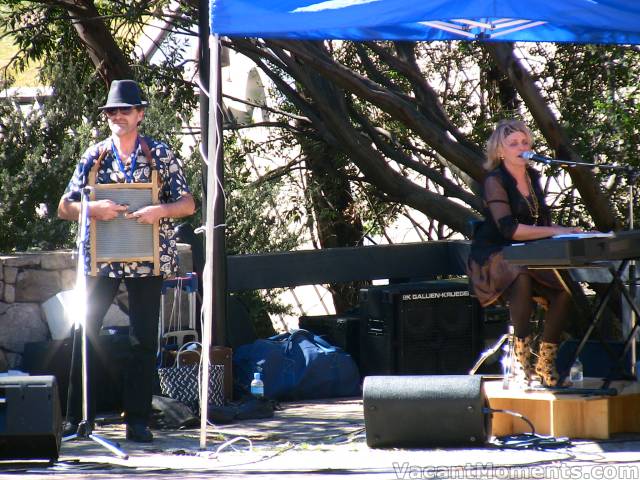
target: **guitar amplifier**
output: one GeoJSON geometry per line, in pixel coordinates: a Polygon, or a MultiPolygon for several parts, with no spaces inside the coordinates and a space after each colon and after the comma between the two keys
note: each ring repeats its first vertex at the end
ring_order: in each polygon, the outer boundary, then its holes
{"type": "MultiPolygon", "coordinates": [[[[117,262],[146,261],[154,263],[154,274],[159,276],[159,222],[152,225],[139,223],[134,219],[126,218],[122,215],[113,220],[107,221],[92,220],[90,225],[91,247],[91,274],[95,275],[97,271],[97,264],[101,262],[117,262]]],[[[94,200],[108,199],[120,204],[128,205],[130,213],[146,206],[158,203],[158,183],[153,181],[149,183],[130,183],[96,184],[92,186],[90,198],[94,200]]]]}
{"type": "Polygon", "coordinates": [[[372,287],[360,290],[361,332],[360,364],[363,375],[416,374],[466,374],[473,365],[482,349],[483,335],[483,319],[482,310],[476,298],[470,295],[467,281],[447,280],[398,284],[372,287]]]}

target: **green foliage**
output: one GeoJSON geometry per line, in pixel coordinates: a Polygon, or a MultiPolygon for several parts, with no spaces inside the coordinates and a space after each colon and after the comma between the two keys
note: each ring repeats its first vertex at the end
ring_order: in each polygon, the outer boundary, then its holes
{"type": "MultiPolygon", "coordinates": [[[[0,220],[6,227],[0,237],[0,251],[7,252],[35,249],[50,249],[73,246],[74,223],[59,220],[56,216],[57,204],[83,151],[91,144],[109,135],[105,120],[98,110],[107,95],[105,85],[96,78],[95,71],[67,18],[59,11],[38,5],[25,6],[25,2],[15,2],[15,8],[3,12],[7,28],[14,28],[14,38],[23,50],[15,66],[22,67],[29,60],[41,60],[40,82],[53,88],[54,95],[41,97],[36,106],[18,104],[5,98],[0,105],[1,132],[0,153],[0,220]],[[33,30],[21,29],[27,22],[33,30]]],[[[191,86],[182,81],[184,65],[184,45],[173,43],[166,47],[167,55],[162,63],[137,68],[139,80],[150,103],[141,132],[166,142],[180,155],[183,141],[182,120],[189,119],[197,102],[191,86]]],[[[123,50],[128,51],[134,46],[130,37],[122,40],[123,50]]],[[[199,183],[199,171],[190,169],[191,182],[199,183]]],[[[187,158],[192,157],[187,148],[187,158]]]]}
{"type": "MultiPolygon", "coordinates": [[[[57,219],[56,212],[59,199],[65,188],[83,148],[90,140],[92,132],[91,125],[79,115],[84,110],[82,103],[87,99],[81,95],[67,96],[63,95],[50,97],[44,96],[34,105],[21,105],[6,100],[0,107],[0,117],[2,121],[2,141],[0,145],[0,221],[7,227],[0,239],[0,251],[6,252],[26,250],[34,248],[49,249],[71,245],[70,224],[57,219]],[[71,107],[66,103],[70,100],[74,101],[71,107]]],[[[78,74],[67,76],[60,70],[56,89],[61,92],[74,91],[81,85],[78,74]]]]}
{"type": "MultiPolygon", "coordinates": [[[[34,60],[41,62],[40,81],[54,88],[54,95],[42,99],[37,109],[27,111],[10,102],[0,104],[1,133],[0,152],[0,220],[4,225],[0,239],[0,252],[72,247],[75,223],[58,220],[56,214],[57,204],[83,151],[91,144],[109,135],[105,120],[98,110],[107,94],[106,86],[97,78],[95,69],[63,10],[48,6],[41,2],[8,2],[9,6],[0,13],[0,17],[22,51],[11,66],[19,71],[34,60]]],[[[201,160],[199,150],[199,131],[185,136],[184,126],[192,123],[192,117],[197,111],[198,98],[193,85],[184,80],[189,60],[185,55],[186,44],[170,36],[162,45],[163,57],[160,62],[132,66],[149,102],[141,129],[142,133],[166,142],[183,161],[185,172],[197,202],[202,196],[201,160]]],[[[227,163],[227,240],[229,253],[243,253],[288,250],[297,245],[298,231],[289,229],[287,218],[279,217],[274,209],[281,182],[252,183],[242,150],[232,144],[227,163]]],[[[102,14],[108,19],[115,39],[124,53],[131,55],[142,26],[147,19],[149,2],[101,2],[96,3],[102,14]]],[[[286,313],[288,308],[275,300],[278,290],[266,292],[246,292],[241,295],[256,321],[259,333],[264,336],[274,333],[266,315],[286,313]]],[[[176,20],[175,28],[190,28],[188,16],[176,20]]],[[[202,222],[199,211],[190,222],[197,227],[202,222]]],[[[153,2],[155,8],[168,2],[153,2]]]]}
{"type": "MultiPolygon", "coordinates": [[[[543,50],[541,45],[534,53],[543,57],[538,75],[545,82],[545,92],[551,103],[559,110],[563,126],[583,161],[604,164],[625,165],[637,169],[640,165],[639,154],[640,134],[640,110],[638,102],[639,89],[637,79],[640,74],[640,52],[626,47],[586,45],[560,45],[555,48],[548,47],[543,50]]],[[[637,183],[637,174],[631,176],[603,168],[596,171],[596,175],[612,200],[612,204],[619,217],[628,221],[629,185],[637,183]]],[[[578,197],[569,196],[559,203],[558,216],[559,221],[578,215],[582,218],[582,224],[587,224],[587,214],[578,197]]],[[[636,210],[636,225],[640,216],[636,210]]]]}
{"type": "Polygon", "coordinates": [[[300,236],[300,224],[295,221],[302,217],[296,214],[296,202],[283,197],[283,186],[287,179],[282,177],[266,181],[255,181],[256,173],[251,164],[249,157],[255,155],[254,144],[249,140],[240,138],[235,135],[228,135],[225,139],[225,187],[227,211],[226,216],[226,229],[229,254],[238,254],[261,253],[292,250],[298,245],[300,236]],[[278,206],[291,205],[291,210],[283,212],[278,206]]]}

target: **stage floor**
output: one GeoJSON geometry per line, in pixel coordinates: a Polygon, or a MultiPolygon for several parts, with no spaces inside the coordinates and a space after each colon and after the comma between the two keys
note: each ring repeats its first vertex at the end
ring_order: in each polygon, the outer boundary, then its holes
{"type": "Polygon", "coordinates": [[[607,478],[640,478],[640,467],[637,462],[640,449],[640,435],[614,434],[610,440],[576,440],[570,447],[544,450],[518,450],[500,449],[490,445],[479,448],[391,449],[369,449],[365,441],[362,401],[358,398],[283,403],[272,419],[244,421],[225,426],[210,426],[207,431],[208,442],[206,450],[199,450],[199,429],[155,431],[155,443],[144,445],[126,441],[123,425],[110,425],[98,427],[95,432],[105,438],[120,442],[129,459],[121,461],[99,445],[89,440],[76,441],[63,444],[58,463],[52,466],[0,466],[0,474],[14,474],[13,478],[30,479],[37,478],[50,479],[58,475],[61,480],[120,478],[168,479],[252,478],[269,479],[329,479],[347,476],[354,479],[441,478],[585,478],[592,473],[594,478],[606,468],[607,478]],[[238,438],[234,448],[228,447],[216,453],[225,441],[238,438]],[[252,449],[248,448],[247,440],[252,440],[252,449]]]}
{"type": "MultiPolygon", "coordinates": [[[[613,381],[609,387],[617,391],[617,395],[580,394],[555,393],[550,391],[526,391],[520,388],[503,389],[501,380],[484,381],[485,391],[491,408],[498,409],[512,410],[526,416],[533,424],[537,434],[574,438],[597,439],[609,439],[613,434],[624,433],[640,433],[640,386],[639,382],[623,381],[613,381]]],[[[492,424],[492,434],[498,436],[516,433],[530,432],[531,428],[526,422],[514,416],[498,413],[493,415],[492,424]]],[[[585,378],[582,387],[596,390],[602,386],[602,379],[585,378]]]]}

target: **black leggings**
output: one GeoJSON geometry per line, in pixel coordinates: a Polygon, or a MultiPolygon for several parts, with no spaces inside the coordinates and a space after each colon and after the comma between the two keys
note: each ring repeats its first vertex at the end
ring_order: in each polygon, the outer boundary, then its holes
{"type": "Polygon", "coordinates": [[[533,310],[533,296],[539,296],[545,298],[549,304],[545,317],[542,336],[542,340],[552,343],[558,343],[565,328],[567,316],[569,312],[570,296],[566,291],[549,288],[536,281],[529,275],[524,273],[517,276],[515,280],[502,295],[509,303],[509,311],[515,334],[518,338],[523,338],[531,334],[531,326],[530,322],[533,310]]]}

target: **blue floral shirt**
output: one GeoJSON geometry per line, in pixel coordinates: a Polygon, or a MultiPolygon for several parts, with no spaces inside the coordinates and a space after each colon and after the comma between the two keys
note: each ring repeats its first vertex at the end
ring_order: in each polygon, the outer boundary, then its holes
{"type": "MultiPolygon", "coordinates": [[[[147,183],[151,181],[152,163],[145,156],[139,143],[135,153],[136,159],[133,172],[130,171],[131,164],[125,165],[125,172],[121,171],[120,165],[112,150],[112,140],[109,138],[88,148],[83,154],[65,191],[65,197],[72,201],[81,201],[81,190],[88,184],[90,170],[103,150],[107,152],[103,159],[97,172],[96,184],[127,183],[127,176],[132,177],[134,183],[147,183]]],[[[166,144],[144,137],[155,163],[161,182],[159,190],[159,203],[171,203],[177,201],[184,195],[190,193],[181,164],[166,144]]],[[[174,232],[173,219],[163,217],[160,221],[160,274],[165,277],[175,276],[177,269],[177,249],[174,232]]],[[[98,275],[112,277],[144,277],[153,275],[153,262],[138,261],[140,262],[123,262],[97,263],[98,275]]],[[[85,246],[85,273],[89,274],[91,268],[90,247],[88,240],[85,246]]],[[[88,220],[86,238],[89,239],[89,227],[91,219],[88,220]]]]}

